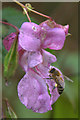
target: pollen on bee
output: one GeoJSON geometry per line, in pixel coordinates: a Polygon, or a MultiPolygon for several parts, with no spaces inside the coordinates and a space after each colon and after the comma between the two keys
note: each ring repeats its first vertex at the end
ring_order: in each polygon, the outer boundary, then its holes
{"type": "Polygon", "coordinates": [[[54,85],[53,90],[57,87],[57,84],[55,82],[55,87],[54,85]]]}
{"type": "Polygon", "coordinates": [[[57,87],[57,84],[55,82],[55,87],[57,87]]]}

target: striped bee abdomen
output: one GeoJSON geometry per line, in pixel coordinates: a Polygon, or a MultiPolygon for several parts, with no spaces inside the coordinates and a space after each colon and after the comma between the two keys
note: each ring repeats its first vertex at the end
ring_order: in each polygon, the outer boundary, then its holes
{"type": "Polygon", "coordinates": [[[57,89],[59,94],[63,94],[62,93],[64,89],[58,82],[57,87],[57,89]]]}

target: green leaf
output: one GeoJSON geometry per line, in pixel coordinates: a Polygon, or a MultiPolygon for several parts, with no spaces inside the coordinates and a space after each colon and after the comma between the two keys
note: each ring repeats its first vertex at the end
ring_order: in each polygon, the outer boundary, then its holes
{"type": "Polygon", "coordinates": [[[5,57],[4,62],[4,77],[8,78],[12,76],[14,73],[17,66],[18,61],[18,57],[17,46],[18,40],[16,39],[15,38],[14,42],[11,47],[9,51],[5,57]]]}
{"type": "Polygon", "coordinates": [[[5,99],[3,103],[3,118],[17,118],[17,115],[16,114],[10,105],[7,99],[5,99]]]}

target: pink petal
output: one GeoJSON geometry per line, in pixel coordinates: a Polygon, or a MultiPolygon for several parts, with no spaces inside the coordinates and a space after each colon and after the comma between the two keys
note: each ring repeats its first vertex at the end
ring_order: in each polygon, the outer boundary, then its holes
{"type": "Polygon", "coordinates": [[[36,52],[29,52],[28,59],[28,63],[30,68],[34,67],[39,64],[43,62],[42,56],[40,52],[38,51],[36,52]]]}
{"type": "Polygon", "coordinates": [[[48,95],[47,88],[46,84],[42,78],[33,71],[29,71],[29,73],[24,76],[20,81],[18,85],[18,95],[21,102],[29,109],[31,109],[35,112],[37,112],[42,113],[47,112],[47,111],[52,109],[50,103],[50,96],[48,95]]]}
{"type": "Polygon", "coordinates": [[[57,28],[62,28],[64,31],[66,36],[68,33],[69,25],[61,26],[63,25],[57,24],[54,26],[57,28]]]}
{"type": "MultiPolygon", "coordinates": [[[[3,39],[3,44],[6,50],[9,51],[15,39],[16,35],[16,33],[12,33],[10,34],[6,37],[3,39]]],[[[21,63],[22,65],[21,60],[21,58],[24,52],[26,51],[23,49],[22,48],[19,44],[19,41],[18,43],[18,47],[19,59],[19,63],[22,67],[21,63]]]]}
{"type": "Polygon", "coordinates": [[[56,50],[62,49],[62,48],[64,44],[65,38],[65,33],[63,29],[59,28],[55,28],[51,30],[48,30],[48,31],[45,42],[44,41],[43,48],[48,48],[56,50]]]}
{"type": "Polygon", "coordinates": [[[24,53],[21,57],[20,64],[25,71],[26,71],[26,73],[28,68],[32,68],[41,63],[42,63],[43,59],[42,61],[42,56],[40,52],[39,51],[33,52],[29,52],[28,51],[24,52],[24,53]]]}
{"type": "Polygon", "coordinates": [[[20,55],[21,55],[20,58],[19,62],[24,71],[27,72],[28,68],[28,52],[26,51],[27,52],[23,52],[21,51],[20,55]],[[21,54],[22,53],[22,56],[21,54]]]}
{"type": "Polygon", "coordinates": [[[40,26],[34,23],[26,22],[24,23],[23,23],[20,29],[19,39],[19,43],[22,48],[29,51],[36,51],[40,49],[40,43],[41,45],[40,41],[39,36],[40,38],[39,34],[40,30],[40,26]]]}
{"type": "Polygon", "coordinates": [[[54,20],[53,21],[47,20],[43,22],[39,25],[44,29],[49,30],[50,30],[54,28],[55,28],[56,24],[54,20]]]}
{"type": "Polygon", "coordinates": [[[56,83],[55,84],[54,79],[52,82],[49,78],[49,81],[48,78],[46,82],[49,87],[49,89],[51,96],[51,105],[55,103],[59,97],[60,96],[57,90],[57,86],[55,89],[53,89],[56,83]]]}
{"type": "Polygon", "coordinates": [[[66,36],[68,33],[69,25],[65,25],[63,28],[65,32],[66,36]]]}
{"type": "Polygon", "coordinates": [[[9,51],[11,47],[11,44],[12,46],[14,39],[15,41],[16,33],[12,33],[10,34],[6,37],[3,39],[3,44],[6,50],[9,51]]]}
{"type": "Polygon", "coordinates": [[[58,24],[53,20],[54,21],[47,20],[43,22],[39,25],[44,29],[49,30],[50,30],[54,28],[62,28],[64,31],[66,36],[68,33],[69,25],[65,25],[65,26],[58,24]]]}
{"type": "MultiPolygon", "coordinates": [[[[9,51],[15,39],[16,35],[15,31],[14,33],[12,33],[7,36],[3,39],[3,44],[6,50],[9,51]]],[[[23,50],[21,46],[20,46],[18,42],[18,51],[23,50]]]]}
{"type": "Polygon", "coordinates": [[[43,62],[44,65],[48,67],[49,67],[51,63],[56,62],[56,60],[57,60],[55,55],[52,55],[52,54],[48,52],[43,49],[42,50],[43,62]]]}
{"type": "Polygon", "coordinates": [[[48,76],[49,68],[50,67],[43,65],[45,64],[40,64],[35,67],[37,71],[41,76],[41,77],[46,78],[50,77],[48,76]]]}

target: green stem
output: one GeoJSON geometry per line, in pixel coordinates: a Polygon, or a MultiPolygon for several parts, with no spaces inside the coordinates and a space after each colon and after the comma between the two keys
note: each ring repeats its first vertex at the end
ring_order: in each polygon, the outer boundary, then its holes
{"type": "Polygon", "coordinates": [[[24,11],[28,18],[29,22],[31,22],[31,20],[29,16],[25,6],[21,3],[16,0],[12,0],[22,7],[24,11]]]}
{"type": "Polygon", "coordinates": [[[28,18],[29,22],[31,22],[31,20],[28,14],[28,13],[24,7],[23,9],[28,18]]]}

